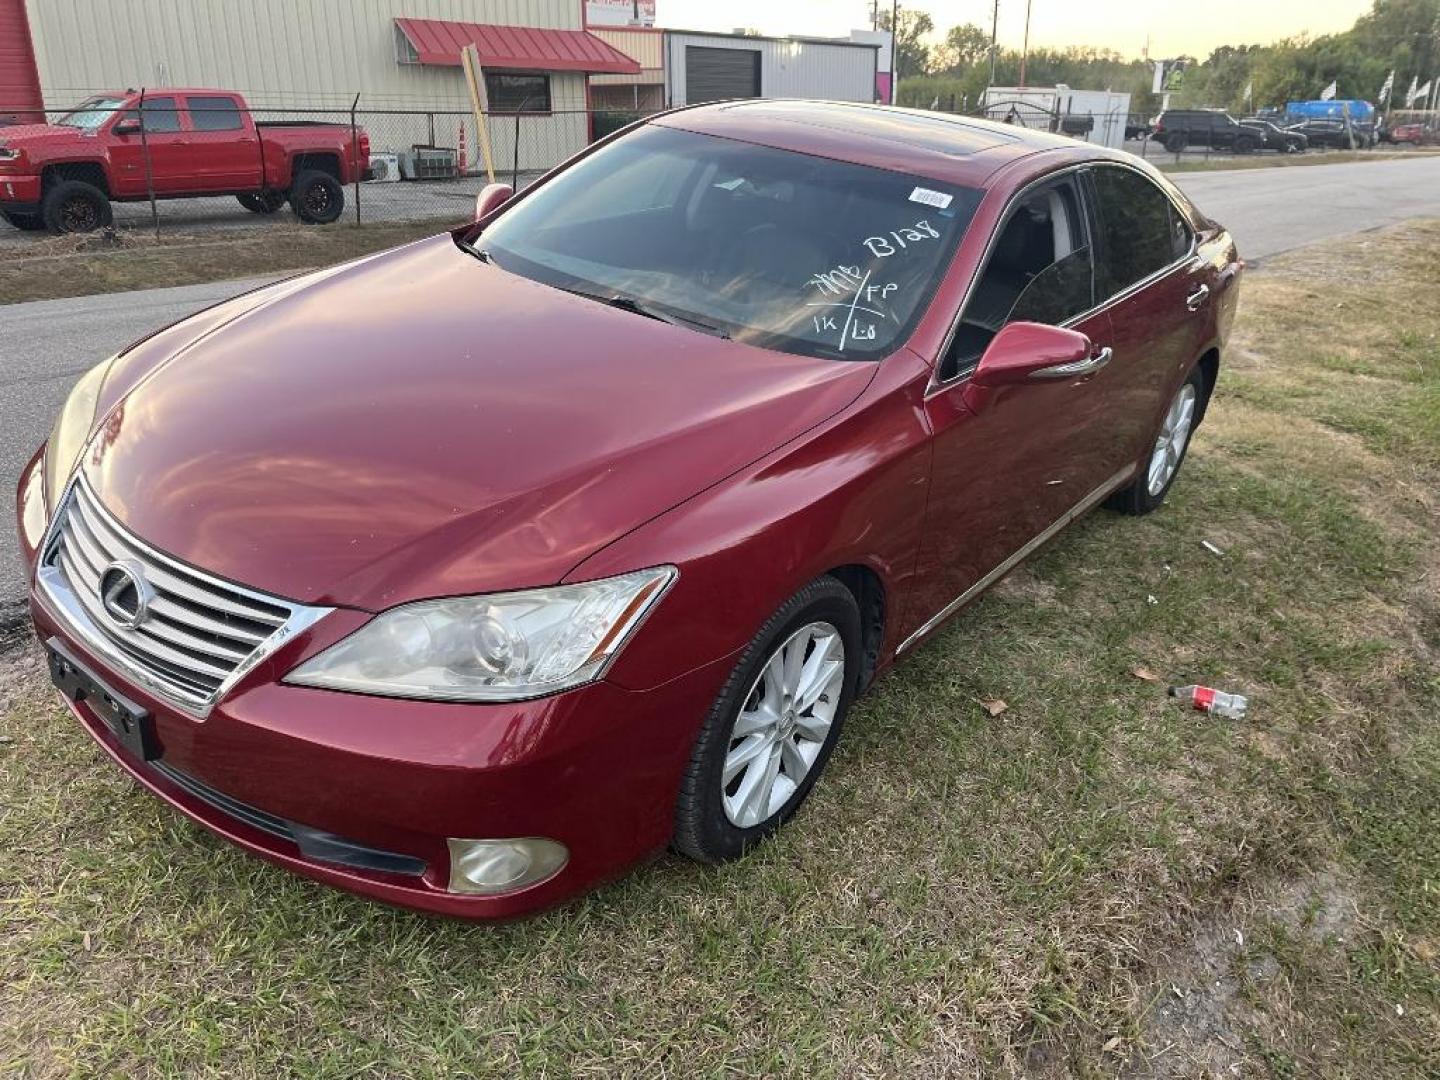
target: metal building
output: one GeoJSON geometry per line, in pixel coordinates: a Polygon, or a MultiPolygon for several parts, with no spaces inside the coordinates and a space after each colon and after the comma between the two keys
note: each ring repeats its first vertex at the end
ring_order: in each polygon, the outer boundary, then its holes
{"type": "Polygon", "coordinates": [[[676,106],[745,97],[800,98],[869,102],[876,100],[878,46],[872,43],[829,39],[764,37],[756,35],[723,35],[668,30],[664,32],[664,67],[666,104],[676,106]]]}

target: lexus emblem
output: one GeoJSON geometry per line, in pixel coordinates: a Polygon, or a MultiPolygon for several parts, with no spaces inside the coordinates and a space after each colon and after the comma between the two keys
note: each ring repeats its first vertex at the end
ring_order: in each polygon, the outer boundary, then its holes
{"type": "Polygon", "coordinates": [[[112,562],[104,569],[99,582],[99,593],[103,609],[108,617],[117,625],[126,629],[133,629],[141,625],[148,616],[150,603],[155,593],[145,577],[143,567],[134,560],[124,559],[112,562]]]}

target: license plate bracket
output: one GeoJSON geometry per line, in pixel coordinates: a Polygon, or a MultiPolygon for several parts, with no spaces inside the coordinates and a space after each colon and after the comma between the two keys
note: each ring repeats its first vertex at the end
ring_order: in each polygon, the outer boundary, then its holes
{"type": "Polygon", "coordinates": [[[111,688],[73,654],[63,642],[53,637],[44,643],[52,682],[71,701],[85,703],[98,715],[127,751],[142,761],[157,760],[162,752],[155,731],[153,718],[147,710],[111,688]]]}

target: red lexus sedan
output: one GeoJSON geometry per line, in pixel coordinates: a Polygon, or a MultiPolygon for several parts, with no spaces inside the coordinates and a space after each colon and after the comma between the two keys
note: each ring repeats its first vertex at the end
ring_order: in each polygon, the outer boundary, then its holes
{"type": "Polygon", "coordinates": [[[396,904],[469,918],[511,917],[574,895],[668,845],[702,861],[731,859],[791,818],[826,765],[856,694],[1005,573],[1097,503],[1144,514],[1164,500],[1215,384],[1242,268],[1230,236],[1136,157],[1017,127],[850,103],[755,101],[673,110],[600,142],[515,197],[487,189],[475,225],[240,296],[148,337],[83,376],[19,486],[20,537],[32,574],[31,611],[55,681],[82,726],[142,785],[235,844],[304,875],[396,904]]]}

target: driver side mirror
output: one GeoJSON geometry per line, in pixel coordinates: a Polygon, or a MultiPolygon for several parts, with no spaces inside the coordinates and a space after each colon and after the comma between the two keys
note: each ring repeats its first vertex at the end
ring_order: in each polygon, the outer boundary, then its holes
{"type": "Polygon", "coordinates": [[[479,221],[507,202],[513,196],[514,192],[510,184],[492,183],[485,186],[479,193],[476,200],[475,215],[475,220],[479,221]]]}
{"type": "Polygon", "coordinates": [[[1077,369],[1092,358],[1092,345],[1088,337],[1074,330],[1032,322],[1017,321],[1005,325],[989,343],[971,377],[973,385],[989,388],[1011,385],[1037,378],[1063,378],[1085,373],[1077,369]]]}
{"type": "Polygon", "coordinates": [[[112,134],[119,136],[137,135],[142,132],[142,125],[140,121],[136,119],[122,119],[115,124],[112,128],[112,134]]]}

